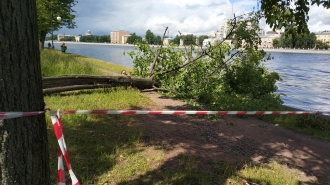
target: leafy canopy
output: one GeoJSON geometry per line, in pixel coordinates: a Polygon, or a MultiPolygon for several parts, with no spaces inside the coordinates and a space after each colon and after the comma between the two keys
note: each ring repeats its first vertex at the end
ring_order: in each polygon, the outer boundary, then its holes
{"type": "Polygon", "coordinates": [[[310,6],[315,4],[318,6],[322,6],[327,9],[330,8],[330,1],[328,0],[271,0],[261,0],[261,10],[264,14],[265,20],[266,18],[266,23],[270,25],[274,29],[280,29],[284,28],[289,33],[297,31],[298,33],[309,32],[307,23],[309,19],[308,15],[310,8],[310,6]]]}
{"type": "Polygon", "coordinates": [[[64,26],[67,28],[71,29],[76,27],[76,23],[74,21],[75,17],[73,7],[79,2],[76,0],[52,0],[48,1],[44,0],[36,0],[37,9],[38,27],[38,31],[41,38],[39,39],[44,40],[47,33],[49,33],[53,30],[57,30],[62,27],[64,26]],[[56,20],[57,16],[61,16],[61,21],[56,20]]]}

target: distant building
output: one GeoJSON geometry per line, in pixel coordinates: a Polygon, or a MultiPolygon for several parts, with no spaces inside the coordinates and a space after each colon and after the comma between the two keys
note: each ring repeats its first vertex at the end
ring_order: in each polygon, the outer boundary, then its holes
{"type": "Polygon", "coordinates": [[[261,39],[261,45],[260,43],[259,47],[266,48],[271,48],[275,47],[273,45],[273,40],[275,39],[279,39],[281,35],[281,32],[269,31],[265,33],[267,34],[265,35],[259,35],[261,39]]]}
{"type": "Polygon", "coordinates": [[[110,39],[112,44],[125,44],[127,42],[127,38],[130,36],[129,32],[122,30],[118,30],[120,31],[112,31],[110,34],[110,39]]]}
{"type": "Polygon", "coordinates": [[[80,42],[80,37],[82,36],[75,36],[75,40],[76,42],[80,42]]]}
{"type": "Polygon", "coordinates": [[[220,33],[219,33],[221,38],[226,38],[227,35],[229,30],[229,26],[227,21],[225,22],[221,25],[220,33]]]}
{"type": "Polygon", "coordinates": [[[221,41],[224,39],[220,38],[210,38],[208,39],[204,39],[202,45],[202,47],[205,47],[209,45],[213,45],[216,41],[221,41]]]}
{"type": "Polygon", "coordinates": [[[92,35],[90,30],[87,30],[85,34],[86,36],[91,35],[92,35]]]}
{"type": "Polygon", "coordinates": [[[211,31],[211,32],[208,36],[208,38],[222,38],[221,32],[219,31],[211,31]]]}
{"type": "Polygon", "coordinates": [[[221,32],[220,31],[216,31],[214,34],[215,38],[222,38],[221,32]]]}
{"type": "Polygon", "coordinates": [[[326,42],[326,43],[330,44],[330,32],[317,32],[319,33],[315,33],[316,39],[322,41],[322,42],[326,42]]]}
{"type": "Polygon", "coordinates": [[[174,39],[170,38],[164,38],[163,43],[163,45],[166,45],[164,46],[169,45],[170,41],[174,39]]]}
{"type": "Polygon", "coordinates": [[[183,46],[184,44],[184,40],[182,39],[180,39],[180,46],[183,46]]]}
{"type": "Polygon", "coordinates": [[[59,41],[63,38],[66,37],[62,34],[58,34],[57,37],[57,41],[59,41]]]}
{"type": "Polygon", "coordinates": [[[264,36],[265,34],[265,30],[263,29],[259,29],[257,32],[258,35],[260,36],[264,36]]]}
{"type": "Polygon", "coordinates": [[[127,42],[128,37],[132,35],[127,34],[129,35],[123,35],[121,38],[121,42],[122,44],[126,44],[127,42]]]}
{"type": "Polygon", "coordinates": [[[75,35],[70,35],[58,34],[57,37],[58,42],[59,41],[64,38],[67,37],[71,37],[75,35]]]}
{"type": "Polygon", "coordinates": [[[274,31],[269,31],[265,33],[267,34],[265,35],[270,36],[279,35],[279,33],[274,31]]]}

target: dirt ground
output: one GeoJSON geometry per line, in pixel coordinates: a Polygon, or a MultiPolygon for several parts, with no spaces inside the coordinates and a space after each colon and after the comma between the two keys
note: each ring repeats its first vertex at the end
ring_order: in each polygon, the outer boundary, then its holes
{"type": "MultiPolygon", "coordinates": [[[[196,161],[199,168],[208,168],[209,161],[231,160],[235,162],[244,161],[249,161],[259,163],[268,162],[273,159],[276,159],[290,168],[298,169],[300,181],[304,184],[312,184],[311,182],[316,181],[322,184],[330,184],[330,142],[326,141],[322,141],[263,121],[251,117],[247,118],[240,118],[236,116],[225,116],[218,120],[210,120],[202,116],[188,115],[142,115],[137,117],[136,121],[148,130],[143,138],[147,143],[150,140],[155,141],[162,145],[166,148],[164,168],[176,165],[177,159],[179,155],[186,154],[196,157],[196,161]]],[[[190,110],[184,102],[178,101],[168,97],[164,97],[156,93],[150,92],[144,94],[157,104],[147,109],[154,110],[190,110]]]]}

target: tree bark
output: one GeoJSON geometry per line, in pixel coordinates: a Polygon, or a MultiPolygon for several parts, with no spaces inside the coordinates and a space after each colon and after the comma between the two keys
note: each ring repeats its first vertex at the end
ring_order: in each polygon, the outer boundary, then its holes
{"type": "Polygon", "coordinates": [[[133,78],[126,76],[98,76],[78,75],[73,76],[64,76],[50,77],[46,77],[42,79],[43,83],[43,93],[48,94],[57,93],[67,91],[85,89],[89,89],[106,87],[123,86],[129,86],[134,87],[140,89],[148,89],[152,88],[157,84],[149,78],[133,78]]]}
{"type": "Polygon", "coordinates": [[[44,49],[44,45],[46,36],[47,33],[45,31],[41,31],[39,37],[40,41],[39,45],[40,43],[40,50],[44,49]]]}
{"type": "MultiPolygon", "coordinates": [[[[19,111],[42,111],[44,108],[44,103],[42,91],[42,84],[37,26],[36,0],[2,0],[0,3],[1,10],[0,11],[0,112],[19,111]]],[[[33,116],[2,120],[0,123],[0,184],[41,184],[46,185],[50,184],[50,177],[48,144],[46,124],[44,115],[33,116]]]]}

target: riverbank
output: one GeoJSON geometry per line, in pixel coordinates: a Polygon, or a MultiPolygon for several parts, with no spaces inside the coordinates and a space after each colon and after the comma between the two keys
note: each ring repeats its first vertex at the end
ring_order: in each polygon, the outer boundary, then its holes
{"type": "MultiPolygon", "coordinates": [[[[330,50],[326,50],[302,49],[278,49],[264,48],[260,48],[258,49],[262,49],[266,52],[270,52],[287,53],[291,53],[308,54],[329,54],[330,56],[330,50]]],[[[80,42],[66,42],[64,43],[71,44],[75,44],[92,45],[99,45],[116,46],[122,46],[133,47],[136,45],[130,44],[121,44],[103,43],[98,43],[80,42]]],[[[60,41],[54,41],[54,43],[63,43],[60,41]]],[[[182,46],[177,47],[182,49],[185,47],[183,46],[182,46]]],[[[47,40],[45,43],[48,42],[47,40]]],[[[156,44],[155,47],[157,47],[156,44]]]]}
{"type": "Polygon", "coordinates": [[[266,52],[272,52],[287,53],[291,53],[308,54],[330,54],[330,50],[325,50],[303,49],[277,49],[263,48],[259,48],[262,49],[266,52]]]}

